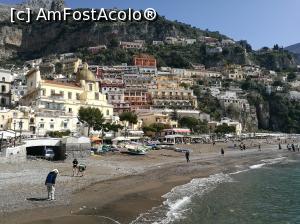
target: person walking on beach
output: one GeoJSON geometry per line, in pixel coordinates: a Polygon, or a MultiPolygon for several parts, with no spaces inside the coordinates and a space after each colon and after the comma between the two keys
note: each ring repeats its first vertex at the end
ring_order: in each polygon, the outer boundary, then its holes
{"type": "Polygon", "coordinates": [[[77,174],[75,175],[78,175],[78,166],[77,168],[78,164],[78,160],[75,158],[72,163],[73,165],[73,175],[74,177],[76,172],[77,174]]]}
{"type": "Polygon", "coordinates": [[[223,148],[221,148],[221,154],[223,157],[225,153],[223,148]]]}
{"type": "Polygon", "coordinates": [[[280,151],[282,148],[280,142],[278,145],[280,151]]]}
{"type": "Polygon", "coordinates": [[[258,145],[259,151],[261,151],[261,144],[258,145]]]}
{"type": "Polygon", "coordinates": [[[244,143],[243,145],[243,149],[245,152],[246,148],[246,145],[244,143]]]}
{"type": "Polygon", "coordinates": [[[291,145],[293,152],[297,151],[295,149],[295,148],[294,144],[291,145]]]}
{"type": "Polygon", "coordinates": [[[56,169],[53,170],[48,174],[46,179],[45,184],[47,188],[48,194],[48,200],[55,200],[55,195],[54,197],[55,192],[55,188],[56,178],[59,173],[60,172],[56,169]]]}
{"type": "Polygon", "coordinates": [[[188,149],[185,153],[185,155],[187,163],[191,162],[190,161],[189,156],[190,158],[190,153],[188,149]]]}

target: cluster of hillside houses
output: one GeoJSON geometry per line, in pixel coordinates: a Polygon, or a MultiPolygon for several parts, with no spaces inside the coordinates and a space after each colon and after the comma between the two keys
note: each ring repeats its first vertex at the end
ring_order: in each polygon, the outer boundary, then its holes
{"type": "MultiPolygon", "coordinates": [[[[230,106],[249,114],[253,113],[244,93],[239,87],[233,86],[226,88],[222,87],[221,80],[236,81],[241,81],[249,77],[270,86],[276,73],[268,71],[254,65],[231,65],[224,67],[207,69],[202,65],[191,65],[191,69],[184,69],[165,67],[158,68],[156,59],[152,55],[138,54],[132,58],[132,65],[123,64],[118,66],[111,66],[89,65],[72,53],[46,58],[27,61],[22,69],[0,70],[0,130],[7,130],[22,131],[23,134],[42,136],[46,135],[48,131],[61,131],[68,130],[74,134],[82,132],[83,126],[78,120],[78,111],[80,107],[95,107],[100,109],[107,122],[120,124],[119,115],[127,111],[134,111],[138,116],[138,124],[131,126],[132,132],[137,131],[152,123],[162,123],[167,124],[174,128],[178,127],[178,122],[171,119],[171,114],[175,109],[180,117],[188,116],[207,121],[209,126],[213,128],[224,123],[236,127],[236,134],[240,135],[244,128],[239,120],[223,119],[219,121],[212,121],[209,115],[199,110],[197,97],[191,87],[201,81],[210,81],[208,85],[202,85],[203,91],[207,91],[219,100],[221,106],[225,109],[230,106]]],[[[164,42],[153,41],[153,45],[164,44],[191,44],[199,40],[188,39],[166,38],[164,42]]],[[[132,42],[121,42],[120,46],[124,48],[143,48],[144,41],[136,41],[132,42]]],[[[220,43],[212,38],[202,40],[210,44],[216,43],[216,47],[220,44],[232,44],[232,40],[225,40],[220,43]]],[[[93,52],[106,48],[106,46],[88,48],[93,52]]],[[[299,100],[299,91],[291,92],[292,97],[299,100]]],[[[295,88],[299,88],[300,84],[295,82],[295,88]]],[[[280,91],[280,89],[271,89],[267,91],[280,91]]]]}

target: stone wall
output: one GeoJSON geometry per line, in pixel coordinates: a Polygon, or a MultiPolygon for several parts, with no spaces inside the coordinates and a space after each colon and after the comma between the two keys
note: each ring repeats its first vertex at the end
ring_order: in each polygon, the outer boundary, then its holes
{"type": "Polygon", "coordinates": [[[79,143],[73,144],[69,143],[65,145],[62,146],[65,147],[67,156],[69,158],[82,158],[90,156],[91,152],[91,144],[87,143],[79,143]]]}
{"type": "Polygon", "coordinates": [[[0,155],[0,163],[16,163],[24,161],[26,161],[26,147],[25,145],[21,145],[21,146],[14,147],[3,149],[0,155]]]}

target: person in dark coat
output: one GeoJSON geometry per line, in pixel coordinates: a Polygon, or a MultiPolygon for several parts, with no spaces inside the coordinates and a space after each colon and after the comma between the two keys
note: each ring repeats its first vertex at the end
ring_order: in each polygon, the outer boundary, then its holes
{"type": "Polygon", "coordinates": [[[55,185],[57,176],[59,173],[60,172],[56,169],[54,169],[54,170],[50,172],[47,176],[45,183],[45,184],[47,188],[48,194],[48,200],[55,200],[54,193],[55,195],[55,185]]]}
{"type": "Polygon", "coordinates": [[[221,155],[224,156],[225,152],[223,148],[221,148],[221,155]]]}
{"type": "Polygon", "coordinates": [[[73,176],[75,176],[75,174],[78,175],[78,160],[75,158],[72,163],[73,165],[73,176]]]}
{"type": "Polygon", "coordinates": [[[190,158],[190,152],[187,150],[185,153],[185,155],[187,163],[191,162],[190,161],[189,156],[190,158]]]}

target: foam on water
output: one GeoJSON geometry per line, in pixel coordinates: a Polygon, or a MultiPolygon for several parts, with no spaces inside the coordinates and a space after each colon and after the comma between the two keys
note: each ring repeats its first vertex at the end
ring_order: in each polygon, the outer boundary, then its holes
{"type": "Polygon", "coordinates": [[[209,192],[217,187],[220,183],[233,181],[231,177],[226,174],[221,173],[219,174],[212,175],[206,178],[197,178],[188,183],[187,184],[175,187],[168,193],[162,196],[162,197],[166,199],[161,206],[154,208],[148,212],[140,215],[137,219],[130,223],[133,224],[145,224],[149,223],[158,224],[165,224],[173,222],[173,221],[182,219],[185,217],[185,213],[189,211],[188,206],[191,202],[192,197],[197,196],[201,196],[209,192]]]}
{"type": "Polygon", "coordinates": [[[277,157],[279,158],[269,159],[262,160],[260,161],[264,163],[258,164],[256,164],[249,167],[251,169],[258,169],[264,167],[266,165],[270,165],[279,163],[286,159],[288,157],[277,157]]]}
{"type": "Polygon", "coordinates": [[[250,166],[249,168],[252,169],[256,169],[261,168],[267,164],[265,163],[261,163],[263,164],[258,164],[250,166]]]}
{"type": "Polygon", "coordinates": [[[252,165],[246,168],[245,167],[241,170],[228,174],[219,173],[219,174],[212,175],[206,178],[196,178],[187,184],[174,187],[170,192],[162,196],[162,197],[166,199],[161,206],[154,208],[147,212],[142,214],[135,220],[130,223],[132,224],[166,224],[174,222],[174,221],[184,219],[186,214],[191,210],[189,209],[193,203],[192,199],[196,196],[200,197],[208,193],[216,188],[219,184],[227,182],[233,182],[231,175],[237,174],[255,169],[261,168],[267,165],[270,165],[286,161],[287,157],[278,157],[280,158],[260,160],[263,163],[252,165]]]}

